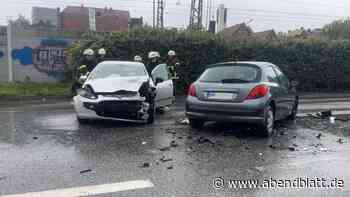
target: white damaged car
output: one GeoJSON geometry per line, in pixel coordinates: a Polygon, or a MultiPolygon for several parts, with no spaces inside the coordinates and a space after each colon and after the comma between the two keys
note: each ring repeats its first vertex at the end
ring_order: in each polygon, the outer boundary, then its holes
{"type": "Polygon", "coordinates": [[[165,64],[158,65],[152,72],[152,76],[149,76],[144,64],[135,62],[115,61],[106,61],[97,65],[95,69],[87,76],[80,77],[80,80],[84,82],[82,89],[78,90],[78,94],[73,99],[78,121],[82,123],[90,119],[104,119],[126,121],[141,123],[146,123],[150,124],[154,122],[154,117],[156,108],[160,108],[171,105],[173,101],[173,83],[169,76],[169,72],[165,64]]]}

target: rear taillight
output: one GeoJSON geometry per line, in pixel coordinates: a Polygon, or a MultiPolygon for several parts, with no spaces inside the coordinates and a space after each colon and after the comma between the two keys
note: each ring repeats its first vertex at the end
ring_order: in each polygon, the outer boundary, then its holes
{"type": "Polygon", "coordinates": [[[265,96],[269,93],[270,88],[268,86],[264,85],[259,85],[257,86],[251,91],[246,99],[246,100],[255,99],[261,98],[265,96]]]}
{"type": "Polygon", "coordinates": [[[188,91],[188,96],[196,97],[197,95],[196,96],[196,91],[194,83],[192,83],[189,88],[188,91]]]}

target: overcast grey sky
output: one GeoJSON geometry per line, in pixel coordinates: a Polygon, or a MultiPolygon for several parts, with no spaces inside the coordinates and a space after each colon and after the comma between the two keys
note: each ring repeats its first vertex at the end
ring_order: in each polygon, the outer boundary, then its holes
{"type": "MultiPolygon", "coordinates": [[[[220,3],[224,3],[228,9],[228,25],[254,20],[250,24],[254,31],[260,31],[270,29],[274,29],[277,31],[285,31],[298,28],[302,26],[306,28],[312,28],[321,27],[325,24],[337,19],[345,18],[350,15],[350,0],[214,0],[216,8],[220,3]]],[[[85,6],[98,7],[103,7],[107,6],[117,9],[129,10],[132,17],[144,16],[147,23],[152,24],[152,0],[1,0],[0,15],[0,24],[5,24],[9,17],[15,17],[21,14],[27,17],[31,16],[31,6],[52,7],[50,8],[59,7],[63,8],[68,5],[79,5],[84,4],[85,6]]],[[[189,18],[190,0],[166,0],[165,19],[165,26],[183,27],[188,26],[189,18]]],[[[204,0],[205,6],[208,0],[204,0]]]]}

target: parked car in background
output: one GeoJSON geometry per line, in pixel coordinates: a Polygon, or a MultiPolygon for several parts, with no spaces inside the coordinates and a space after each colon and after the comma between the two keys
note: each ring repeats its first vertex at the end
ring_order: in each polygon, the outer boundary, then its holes
{"type": "Polygon", "coordinates": [[[273,133],[274,123],[277,120],[286,119],[295,119],[298,107],[298,96],[295,89],[295,84],[290,82],[289,80],[277,66],[271,63],[265,62],[228,62],[209,66],[199,78],[195,82],[190,85],[186,102],[186,114],[193,128],[200,128],[204,125],[205,121],[237,122],[258,124],[262,132],[265,136],[269,136],[273,133]]]}
{"type": "Polygon", "coordinates": [[[115,61],[106,61],[97,65],[95,69],[87,76],[83,76],[81,80],[85,81],[82,88],[78,91],[78,95],[74,97],[74,105],[77,115],[78,122],[84,122],[89,119],[104,119],[128,121],[143,123],[153,123],[154,119],[155,109],[158,108],[171,105],[173,101],[173,84],[165,64],[158,65],[152,72],[152,76],[149,76],[144,64],[135,62],[115,61]]]}

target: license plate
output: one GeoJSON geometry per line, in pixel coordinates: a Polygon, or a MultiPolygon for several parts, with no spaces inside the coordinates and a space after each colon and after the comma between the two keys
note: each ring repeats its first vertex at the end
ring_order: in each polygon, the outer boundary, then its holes
{"type": "Polygon", "coordinates": [[[225,92],[207,92],[207,99],[212,100],[234,100],[237,96],[237,94],[225,92]]]}

